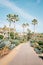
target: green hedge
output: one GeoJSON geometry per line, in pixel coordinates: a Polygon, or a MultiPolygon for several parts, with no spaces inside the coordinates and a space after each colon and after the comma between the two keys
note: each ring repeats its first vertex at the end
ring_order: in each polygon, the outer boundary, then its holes
{"type": "Polygon", "coordinates": [[[42,50],[38,48],[34,48],[34,49],[37,54],[41,54],[42,52],[42,50]]]}
{"type": "Polygon", "coordinates": [[[3,39],[5,37],[2,35],[0,35],[0,39],[3,39]]]}
{"type": "Polygon", "coordinates": [[[8,47],[11,51],[15,46],[15,44],[12,44],[8,47]]]}
{"type": "Polygon", "coordinates": [[[0,44],[0,49],[2,49],[6,46],[5,45],[2,41],[0,44]]]}
{"type": "Polygon", "coordinates": [[[14,39],[14,32],[11,32],[10,35],[11,39],[14,39]]]}
{"type": "Polygon", "coordinates": [[[20,41],[19,40],[15,40],[10,43],[15,44],[15,46],[19,45],[20,43],[20,41]]]}
{"type": "Polygon", "coordinates": [[[43,45],[43,41],[39,41],[38,43],[39,45],[43,45]]]}

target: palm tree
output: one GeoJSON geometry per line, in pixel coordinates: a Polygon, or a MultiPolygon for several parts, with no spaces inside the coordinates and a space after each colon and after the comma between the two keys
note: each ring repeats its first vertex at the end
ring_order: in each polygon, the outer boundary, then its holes
{"type": "Polygon", "coordinates": [[[11,20],[12,15],[10,14],[7,15],[7,19],[9,22],[9,40],[10,38],[10,32],[11,20]]]}
{"type": "Polygon", "coordinates": [[[28,41],[31,37],[31,31],[28,27],[27,32],[27,39],[28,41]]]}
{"type": "Polygon", "coordinates": [[[26,22],[26,26],[29,26],[28,22],[27,24],[26,22]]]}
{"type": "Polygon", "coordinates": [[[23,30],[23,36],[25,33],[25,27],[26,27],[25,23],[22,24],[23,30]]]}
{"type": "Polygon", "coordinates": [[[34,26],[34,34],[35,32],[35,28],[36,24],[38,24],[37,20],[35,18],[34,20],[33,18],[32,23],[34,26]]]}
{"type": "MultiPolygon", "coordinates": [[[[26,23],[26,27],[30,27],[29,26],[29,25],[30,24],[26,23]]],[[[27,29],[28,29],[29,28],[27,28],[27,29]]]]}
{"type": "Polygon", "coordinates": [[[32,23],[34,26],[34,41],[35,39],[35,28],[36,24],[38,24],[37,20],[35,18],[34,20],[33,18],[32,23]]]}
{"type": "Polygon", "coordinates": [[[23,36],[25,33],[25,28],[29,26],[29,24],[28,23],[24,23],[22,24],[23,30],[23,36]]]}
{"type": "Polygon", "coordinates": [[[16,14],[12,15],[11,21],[14,23],[14,30],[15,28],[15,22],[19,20],[18,15],[14,15],[16,14]]]}
{"type": "Polygon", "coordinates": [[[28,23],[24,23],[22,24],[23,30],[23,38],[24,36],[23,41],[25,37],[27,41],[27,36],[25,36],[25,32],[26,34],[25,29],[25,28],[29,26],[29,24],[28,23]]]}
{"type": "Polygon", "coordinates": [[[11,21],[14,23],[14,39],[15,37],[15,22],[17,22],[19,20],[18,15],[14,15],[16,14],[12,15],[11,21]]]}
{"type": "MultiPolygon", "coordinates": [[[[9,27],[10,25],[11,27],[11,22],[13,22],[14,24],[14,33],[15,33],[15,22],[19,20],[18,15],[12,14],[11,14],[7,15],[7,16],[10,23],[9,27]]],[[[14,34],[14,35],[15,35],[15,34],[14,34]]]]}
{"type": "Polygon", "coordinates": [[[27,33],[31,33],[31,31],[28,27],[27,29],[27,33]]]}

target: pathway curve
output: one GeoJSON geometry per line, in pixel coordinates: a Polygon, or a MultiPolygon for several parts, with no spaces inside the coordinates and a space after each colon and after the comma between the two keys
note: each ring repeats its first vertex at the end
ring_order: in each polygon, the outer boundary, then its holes
{"type": "Polygon", "coordinates": [[[19,45],[19,46],[11,51],[11,53],[10,53],[5,57],[2,59],[1,58],[1,62],[0,65],[43,65],[43,62],[38,56],[35,52],[31,46],[30,48],[30,43],[28,41],[27,43],[23,44],[25,43],[19,45]],[[3,60],[3,64],[2,62],[3,60]]]}

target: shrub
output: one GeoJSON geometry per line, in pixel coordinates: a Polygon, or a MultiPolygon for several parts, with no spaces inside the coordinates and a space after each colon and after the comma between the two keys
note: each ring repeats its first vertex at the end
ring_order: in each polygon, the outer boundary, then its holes
{"type": "Polygon", "coordinates": [[[12,43],[8,40],[4,40],[3,42],[8,48],[11,44],[12,43]]]}
{"type": "Polygon", "coordinates": [[[42,50],[38,48],[35,48],[33,49],[37,52],[35,53],[41,54],[42,52],[42,50]]]}
{"type": "Polygon", "coordinates": [[[3,39],[0,39],[0,43],[3,42],[3,39]]]}
{"type": "Polygon", "coordinates": [[[11,50],[15,47],[15,44],[11,44],[9,47],[10,51],[11,50]]]}
{"type": "Polygon", "coordinates": [[[33,48],[34,47],[38,46],[38,44],[36,40],[30,40],[30,44],[33,48]]]}
{"type": "Polygon", "coordinates": [[[23,37],[20,37],[19,41],[21,42],[19,43],[22,43],[27,41],[27,39],[23,37]]]}
{"type": "Polygon", "coordinates": [[[19,45],[20,41],[19,40],[16,40],[12,41],[12,44],[15,44],[15,46],[19,45]]]}
{"type": "Polygon", "coordinates": [[[2,35],[0,35],[0,39],[3,39],[5,37],[2,35]]]}
{"type": "Polygon", "coordinates": [[[14,32],[11,32],[10,35],[11,39],[14,39],[14,32]]]}
{"type": "Polygon", "coordinates": [[[31,43],[35,43],[37,41],[33,40],[30,40],[31,43]]]}
{"type": "Polygon", "coordinates": [[[1,51],[0,49],[0,57],[4,57],[3,56],[8,54],[10,50],[5,46],[1,51]]]}
{"type": "Polygon", "coordinates": [[[41,48],[43,48],[43,45],[40,45],[41,48]]]}
{"type": "Polygon", "coordinates": [[[15,39],[19,39],[19,36],[17,32],[15,34],[15,39]]]}
{"type": "Polygon", "coordinates": [[[0,44],[0,49],[2,49],[6,46],[5,45],[2,41],[0,44]]]}
{"type": "Polygon", "coordinates": [[[43,45],[43,41],[39,41],[38,43],[39,45],[43,45]]]}
{"type": "Polygon", "coordinates": [[[43,53],[43,48],[41,48],[41,52],[43,53]]]}
{"type": "Polygon", "coordinates": [[[31,33],[27,33],[27,40],[31,39],[31,33]]]}
{"type": "Polygon", "coordinates": [[[35,43],[30,43],[31,47],[34,47],[35,43]]]}
{"type": "Polygon", "coordinates": [[[20,38],[20,42],[22,43],[27,41],[27,36],[25,35],[20,38]]]}
{"type": "Polygon", "coordinates": [[[43,48],[39,47],[41,46],[40,45],[36,46],[34,50],[38,53],[43,53],[43,48]]]}
{"type": "Polygon", "coordinates": [[[19,41],[21,42],[19,43],[21,43],[25,42],[24,41],[23,37],[22,39],[21,37],[19,41]]]}

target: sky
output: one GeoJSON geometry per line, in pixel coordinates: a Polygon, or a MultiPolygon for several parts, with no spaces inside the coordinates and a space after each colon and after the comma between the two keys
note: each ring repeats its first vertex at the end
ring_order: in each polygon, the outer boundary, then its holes
{"type": "MultiPolygon", "coordinates": [[[[7,15],[10,14],[17,14],[19,17],[19,21],[15,23],[15,27],[18,32],[22,32],[23,29],[22,26],[23,23],[29,23],[29,27],[28,27],[33,33],[34,29],[34,26],[32,25],[32,21],[34,18],[37,19],[38,23],[36,26],[36,32],[38,32],[43,33],[43,0],[0,0],[0,27],[4,27],[5,24],[8,28],[9,24],[9,22],[7,20],[7,15]]],[[[14,27],[14,24],[12,22],[11,27],[14,27]]]]}

